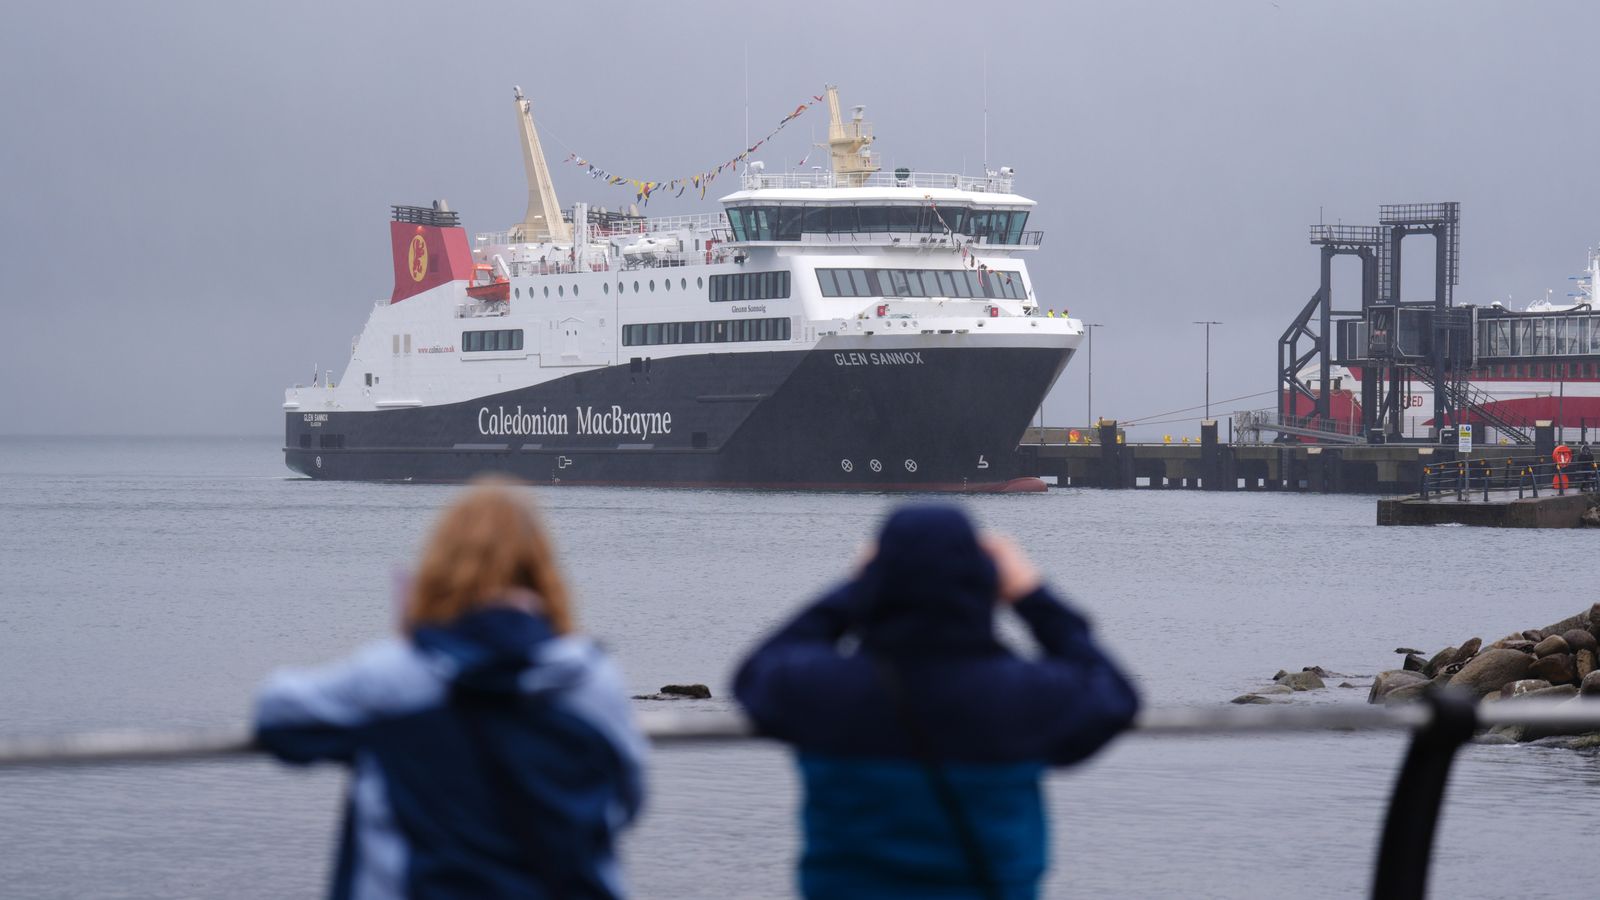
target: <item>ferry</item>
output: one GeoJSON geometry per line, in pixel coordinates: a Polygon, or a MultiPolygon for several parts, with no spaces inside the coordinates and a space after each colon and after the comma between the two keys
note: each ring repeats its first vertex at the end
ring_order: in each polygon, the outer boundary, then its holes
{"type": "Polygon", "coordinates": [[[1042,233],[1027,228],[1035,202],[1016,193],[1009,167],[974,176],[882,169],[862,107],[843,119],[836,88],[827,88],[829,166],[778,173],[744,154],[739,185],[712,214],[655,218],[577,204],[560,207],[527,96],[513,91],[529,194],[524,220],[502,231],[469,237],[446,202],[391,208],[393,290],[373,304],[342,375],[285,391],[285,462],[290,469],[316,480],[452,482],[491,472],[547,484],[847,490],[1042,491],[1044,483],[1018,467],[1017,443],[1082,339],[1082,322],[1041,307],[1024,258],[1041,245],[1042,233]]]}

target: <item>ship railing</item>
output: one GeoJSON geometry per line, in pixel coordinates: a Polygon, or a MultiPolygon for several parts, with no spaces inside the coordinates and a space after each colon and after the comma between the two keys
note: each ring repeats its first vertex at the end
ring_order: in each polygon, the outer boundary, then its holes
{"type": "MultiPolygon", "coordinates": [[[[1413,734],[1391,792],[1372,875],[1373,898],[1425,897],[1436,828],[1454,758],[1480,729],[1508,726],[1553,736],[1600,731],[1600,700],[1581,698],[1564,702],[1514,699],[1483,705],[1447,689],[1425,695],[1422,702],[1391,706],[1356,705],[1264,708],[1195,707],[1146,710],[1134,722],[1132,735],[1150,737],[1239,737],[1360,730],[1406,730],[1413,734]]],[[[246,728],[186,732],[116,731],[0,738],[0,769],[198,762],[253,758],[262,753],[246,728]]],[[[749,720],[729,711],[650,711],[637,716],[645,734],[658,747],[678,747],[751,741],[759,736],[749,720]]]]}
{"type": "Polygon", "coordinates": [[[699,214],[648,218],[640,220],[630,220],[603,227],[598,226],[591,229],[591,234],[606,237],[618,235],[635,234],[643,235],[660,232],[689,231],[705,231],[728,228],[727,215],[723,212],[699,214]]]}
{"type": "Polygon", "coordinates": [[[1012,194],[1014,178],[1008,175],[979,176],[898,170],[899,171],[836,175],[830,170],[820,169],[809,172],[786,172],[782,173],[748,172],[742,176],[741,184],[745,190],[780,189],[887,188],[949,189],[971,192],[1012,194]]]}

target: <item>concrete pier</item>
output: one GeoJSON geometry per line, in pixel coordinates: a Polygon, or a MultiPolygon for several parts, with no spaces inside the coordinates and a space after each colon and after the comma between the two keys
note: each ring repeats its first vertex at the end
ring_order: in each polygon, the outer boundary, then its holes
{"type": "Polygon", "coordinates": [[[1377,524],[1381,526],[1457,524],[1487,527],[1526,528],[1580,528],[1582,515],[1594,504],[1594,495],[1573,492],[1563,495],[1547,493],[1543,497],[1484,501],[1478,500],[1457,501],[1454,497],[1442,497],[1426,500],[1414,497],[1378,500],[1377,524]]]}
{"type": "MultiPolygon", "coordinates": [[[[1203,424],[1200,442],[1148,444],[1118,443],[1116,423],[1103,423],[1092,436],[1094,443],[1068,443],[1068,428],[1029,428],[1018,451],[1027,469],[1043,477],[1055,476],[1058,486],[1109,488],[1290,491],[1297,492],[1411,495],[1418,492],[1424,468],[1450,465],[1461,459],[1455,447],[1411,444],[1308,444],[1304,443],[1234,444],[1219,442],[1215,420],[1203,424]]],[[[1498,468],[1514,457],[1527,458],[1528,447],[1492,446],[1474,449],[1471,460],[1487,459],[1498,468]]]]}

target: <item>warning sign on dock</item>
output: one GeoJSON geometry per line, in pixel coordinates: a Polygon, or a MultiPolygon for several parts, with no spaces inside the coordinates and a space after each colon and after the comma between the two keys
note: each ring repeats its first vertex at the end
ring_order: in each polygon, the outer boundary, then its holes
{"type": "Polygon", "coordinates": [[[1473,426],[1470,424],[1462,424],[1457,428],[1458,444],[1458,452],[1462,454],[1467,454],[1471,452],[1473,444],[1473,426]]]}

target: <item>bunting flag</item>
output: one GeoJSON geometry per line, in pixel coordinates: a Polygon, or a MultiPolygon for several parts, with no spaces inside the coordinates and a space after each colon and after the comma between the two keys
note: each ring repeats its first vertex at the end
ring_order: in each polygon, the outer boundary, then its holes
{"type": "Polygon", "coordinates": [[[985,264],[979,263],[975,253],[968,250],[976,241],[970,238],[964,243],[959,239],[944,219],[931,195],[925,194],[924,199],[947,237],[951,240],[954,249],[958,250],[965,267],[973,268],[977,272],[980,284],[984,284],[987,276],[992,274],[1000,278],[1008,285],[1013,283],[1013,278],[1009,273],[1002,270],[992,270],[985,264]]]}
{"type": "MultiPolygon", "coordinates": [[[[663,180],[646,180],[617,175],[574,153],[569,153],[564,161],[586,170],[590,177],[602,180],[609,186],[628,186],[634,191],[636,201],[646,206],[652,194],[659,190],[675,191],[674,197],[681,197],[687,189],[697,189],[701,199],[705,198],[708,187],[718,174],[727,169],[736,169],[739,164],[748,160],[749,156],[773,138],[790,123],[812,107],[824,100],[825,96],[813,95],[810,101],[799,104],[792,112],[782,118],[774,130],[714,169],[682,177],[663,180]]],[[[801,161],[802,166],[809,157],[809,152],[801,161]]]]}

